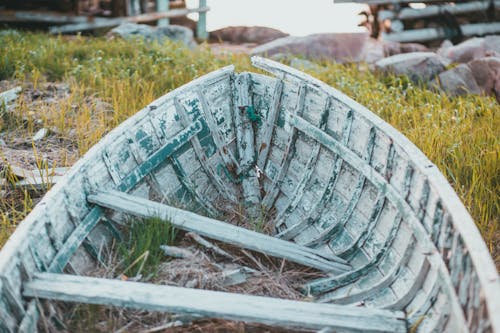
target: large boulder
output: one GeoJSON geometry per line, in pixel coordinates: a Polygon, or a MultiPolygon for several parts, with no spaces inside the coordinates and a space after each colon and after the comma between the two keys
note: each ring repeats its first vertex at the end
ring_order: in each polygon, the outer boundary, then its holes
{"type": "MultiPolygon", "coordinates": [[[[471,38],[459,44],[455,45],[443,44],[441,48],[436,52],[440,55],[448,59],[452,62],[457,63],[466,63],[472,60],[484,57],[487,55],[487,49],[485,41],[485,38],[471,38]]],[[[491,37],[489,41],[491,42],[491,37]]]]}
{"type": "Polygon", "coordinates": [[[363,60],[365,45],[369,39],[369,33],[323,33],[321,34],[315,34],[303,37],[290,36],[278,39],[259,46],[252,50],[252,55],[261,55],[272,56],[279,53],[298,55],[311,60],[333,60],[341,63],[352,61],[357,62],[363,60]]]}
{"type": "Polygon", "coordinates": [[[143,38],[148,41],[157,41],[161,43],[166,40],[179,41],[191,48],[197,46],[193,36],[193,32],[188,28],[181,26],[171,25],[159,27],[153,27],[148,25],[126,22],[111,30],[109,35],[113,36],[117,36],[128,40],[138,38],[143,38]]]}
{"type": "Polygon", "coordinates": [[[211,42],[217,42],[222,41],[237,44],[248,43],[263,44],[289,35],[279,30],[271,28],[258,26],[231,26],[209,32],[209,37],[211,42]]]}
{"type": "Polygon", "coordinates": [[[446,61],[436,54],[431,52],[413,52],[411,53],[407,53],[395,55],[380,60],[375,63],[376,69],[384,73],[389,73],[397,75],[406,75],[414,82],[421,82],[419,81],[427,82],[433,79],[438,74],[445,70],[446,61]]]}
{"type": "Polygon", "coordinates": [[[259,46],[252,50],[252,54],[265,55],[271,57],[277,54],[288,54],[295,55],[312,60],[332,60],[340,63],[349,62],[365,62],[372,64],[381,59],[391,55],[410,52],[427,52],[428,50],[425,46],[414,43],[403,44],[395,42],[386,41],[370,38],[368,33],[325,33],[299,37],[291,36],[274,40],[274,41],[259,46]]]}
{"type": "Polygon", "coordinates": [[[452,96],[455,96],[469,94],[480,94],[481,90],[475,79],[471,70],[466,64],[461,64],[453,68],[443,72],[438,75],[437,80],[432,81],[430,85],[434,86],[452,96]]]}
{"type": "Polygon", "coordinates": [[[484,39],[484,44],[486,56],[493,56],[500,57],[500,35],[489,35],[491,36],[486,36],[484,39]]]}
{"type": "Polygon", "coordinates": [[[495,95],[500,102],[500,57],[485,57],[483,58],[474,60],[468,63],[468,67],[469,66],[476,81],[482,90],[487,94],[495,95]]]}

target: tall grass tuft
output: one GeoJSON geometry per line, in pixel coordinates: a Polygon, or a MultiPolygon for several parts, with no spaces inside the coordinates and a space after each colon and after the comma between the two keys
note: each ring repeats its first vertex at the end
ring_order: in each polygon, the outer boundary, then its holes
{"type": "Polygon", "coordinates": [[[159,245],[170,245],[174,244],[177,234],[177,230],[168,222],[156,217],[151,218],[131,220],[128,230],[128,236],[124,242],[118,244],[118,250],[123,258],[123,274],[127,276],[135,276],[141,273],[143,276],[154,275],[159,266],[159,263],[165,261],[165,257],[159,245]]]}

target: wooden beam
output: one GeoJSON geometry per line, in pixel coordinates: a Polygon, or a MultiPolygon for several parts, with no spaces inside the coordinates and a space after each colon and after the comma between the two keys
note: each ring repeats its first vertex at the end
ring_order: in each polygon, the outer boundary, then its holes
{"type": "MultiPolygon", "coordinates": [[[[471,2],[448,4],[436,5],[427,6],[423,8],[413,8],[409,7],[403,8],[398,12],[390,11],[379,11],[379,21],[383,21],[383,19],[388,19],[411,20],[426,17],[430,17],[442,15],[444,12],[448,12],[453,15],[458,15],[473,12],[487,11],[491,5],[491,1],[471,1],[471,2]]],[[[500,8],[500,1],[493,1],[494,8],[500,8]]]]}
{"type": "MultiPolygon", "coordinates": [[[[156,11],[159,12],[167,12],[169,9],[169,0],[156,0],[156,11]]],[[[168,26],[169,24],[169,20],[168,18],[164,18],[157,21],[157,26],[168,26]]]]}
{"type": "Polygon", "coordinates": [[[202,40],[207,40],[208,38],[208,33],[206,29],[206,12],[208,11],[203,11],[200,9],[207,7],[207,1],[205,0],[199,0],[199,8],[200,10],[198,11],[199,15],[197,23],[197,38],[201,39],[202,40]]]}
{"type": "MultiPolygon", "coordinates": [[[[422,42],[440,39],[447,37],[447,31],[443,28],[425,28],[421,29],[416,29],[393,33],[383,33],[382,38],[389,41],[404,42],[422,42]]],[[[475,36],[481,36],[489,34],[496,34],[500,33],[500,22],[494,22],[490,23],[486,23],[468,24],[460,25],[460,29],[464,37],[475,36]]]]}
{"type": "Polygon", "coordinates": [[[41,273],[35,275],[33,280],[24,285],[24,296],[71,302],[88,303],[183,314],[193,314],[204,317],[250,322],[254,322],[283,327],[318,330],[326,327],[336,331],[363,332],[407,332],[404,312],[359,307],[286,300],[274,298],[176,287],[71,275],[59,274],[41,273]]]}
{"type": "Polygon", "coordinates": [[[49,28],[49,33],[54,34],[72,33],[74,32],[98,29],[111,28],[120,25],[121,23],[128,22],[138,23],[156,21],[161,19],[185,16],[188,14],[196,12],[206,12],[210,9],[207,7],[201,7],[203,8],[183,9],[175,9],[159,13],[158,12],[138,15],[129,17],[109,18],[102,18],[89,22],[71,24],[60,26],[54,26],[49,28]]]}
{"type": "Polygon", "coordinates": [[[117,191],[107,191],[89,195],[86,200],[101,206],[143,218],[156,217],[167,220],[179,229],[195,232],[201,235],[217,240],[284,259],[321,270],[336,273],[342,273],[350,270],[349,264],[344,260],[331,254],[324,254],[314,249],[309,248],[227,223],[206,217],[187,211],[117,191]]]}

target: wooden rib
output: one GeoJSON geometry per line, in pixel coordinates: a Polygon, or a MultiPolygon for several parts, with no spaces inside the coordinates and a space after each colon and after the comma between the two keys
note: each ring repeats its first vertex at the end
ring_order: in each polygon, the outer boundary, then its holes
{"type": "Polygon", "coordinates": [[[397,235],[400,226],[402,222],[402,218],[397,218],[398,222],[394,224],[382,247],[376,255],[366,264],[359,268],[335,277],[331,277],[318,279],[305,284],[303,288],[308,294],[317,295],[346,285],[352,283],[363,276],[368,272],[374,269],[389,251],[388,251],[397,235]]]}
{"type": "MultiPolygon", "coordinates": [[[[282,213],[276,219],[276,227],[278,227],[286,220],[287,216],[293,212],[299,203],[303,196],[305,187],[309,182],[315,170],[317,160],[321,149],[321,145],[317,142],[315,142],[309,158],[304,167],[305,171],[300,178],[296,187],[294,191],[293,196],[290,200],[287,206],[283,207],[282,213]]],[[[321,117],[319,127],[323,129],[325,128],[328,120],[329,110],[330,112],[331,99],[329,96],[326,100],[321,117]]]]}
{"type": "MultiPolygon", "coordinates": [[[[331,238],[338,230],[345,226],[345,225],[349,220],[354,210],[358,203],[364,188],[366,177],[361,173],[360,173],[357,184],[356,184],[346,209],[340,219],[318,235],[313,239],[312,239],[305,244],[307,246],[315,246],[326,240],[331,238]]],[[[366,154],[364,159],[368,165],[371,165],[372,156],[375,145],[375,141],[376,137],[374,128],[371,128],[370,133],[366,147],[366,154]]]]}
{"type": "Polygon", "coordinates": [[[102,149],[104,150],[102,154],[102,158],[106,166],[106,168],[109,174],[115,185],[119,184],[121,180],[121,178],[119,174],[113,166],[106,148],[102,149]]]}
{"type": "Polygon", "coordinates": [[[266,120],[263,125],[267,127],[263,135],[260,147],[257,147],[258,157],[257,162],[257,166],[262,170],[264,170],[270,149],[272,136],[273,135],[276,122],[282,97],[283,89],[283,85],[284,85],[282,80],[276,79],[276,81],[273,93],[273,102],[269,111],[268,116],[266,120]]]}
{"type": "Polygon", "coordinates": [[[19,325],[19,329],[18,332],[35,332],[38,330],[36,329],[39,316],[39,313],[36,299],[32,299],[28,304],[27,308],[26,313],[21,322],[19,325]]]}
{"type": "MultiPolygon", "coordinates": [[[[309,226],[315,223],[321,215],[327,204],[331,200],[338,178],[344,160],[337,153],[336,155],[335,163],[331,174],[321,196],[321,198],[311,210],[309,217],[289,228],[281,232],[276,236],[285,239],[291,239],[295,237],[309,226]]],[[[352,111],[348,111],[342,132],[341,144],[347,145],[350,136],[353,119],[353,115],[352,111]]]]}
{"type": "MultiPolygon", "coordinates": [[[[217,173],[215,169],[214,171],[208,162],[208,161],[200,141],[197,135],[190,138],[193,149],[199,161],[202,168],[210,181],[215,187],[221,195],[234,202],[238,201],[237,195],[229,190],[233,187],[228,187],[228,184],[225,183],[217,173]]],[[[175,98],[174,103],[177,114],[180,116],[181,122],[184,126],[188,126],[192,121],[189,117],[186,109],[182,106],[177,98],[175,98]]],[[[198,113],[197,117],[205,130],[208,126],[198,113]]],[[[220,151],[216,153],[223,161],[224,159],[220,155],[220,151]]]]}
{"type": "Polygon", "coordinates": [[[136,216],[143,217],[159,217],[172,223],[175,227],[188,231],[192,231],[210,238],[285,259],[307,266],[326,271],[340,273],[348,271],[350,267],[345,260],[331,256],[326,259],[324,255],[315,250],[246,229],[179,209],[141,198],[136,197],[117,191],[107,191],[87,196],[88,201],[102,206],[136,216]]]}
{"type": "Polygon", "coordinates": [[[428,276],[429,272],[431,268],[431,265],[425,256],[424,257],[420,266],[418,272],[416,272],[415,276],[410,286],[406,292],[393,303],[384,305],[384,308],[389,309],[402,309],[410,303],[414,298],[416,293],[420,291],[425,280],[428,276]]]}
{"type": "MultiPolygon", "coordinates": [[[[286,148],[279,166],[279,172],[276,178],[272,182],[271,189],[267,192],[262,201],[262,205],[265,207],[272,207],[272,206],[278,195],[280,190],[280,185],[287,171],[294,154],[294,146],[298,136],[298,131],[294,126],[290,135],[289,133],[288,141],[286,144],[286,148]]],[[[307,93],[307,84],[302,84],[299,88],[298,97],[298,101],[296,107],[293,112],[300,115],[303,111],[305,102],[305,97],[307,93]]]]}
{"type": "Polygon", "coordinates": [[[379,194],[372,212],[366,229],[362,232],[359,235],[352,243],[349,247],[336,254],[343,258],[350,258],[359,250],[363,247],[367,239],[371,236],[377,225],[384,207],[385,200],[385,196],[379,192],[379,194]]]}
{"type": "Polygon", "coordinates": [[[91,209],[91,210],[82,221],[74,230],[65,242],[48,267],[47,271],[52,272],[59,272],[63,270],[67,263],[87,236],[99,221],[103,213],[102,209],[99,207],[95,207],[91,209]]]}
{"type": "Polygon", "coordinates": [[[213,291],[166,286],[161,286],[143,283],[59,274],[38,273],[33,280],[25,284],[24,295],[28,297],[33,297],[72,302],[80,302],[132,308],[153,311],[194,314],[205,317],[251,322],[256,322],[283,327],[313,329],[320,329],[328,327],[336,330],[354,332],[406,332],[405,314],[401,312],[306,302],[295,301],[259,296],[253,296],[213,291]]]}
{"type": "Polygon", "coordinates": [[[2,292],[3,299],[9,306],[11,310],[15,317],[21,318],[25,315],[25,311],[20,299],[15,294],[11,284],[6,277],[2,276],[0,278],[0,289],[2,292]]]}
{"type": "Polygon", "coordinates": [[[320,302],[333,302],[337,304],[343,304],[359,302],[369,298],[386,289],[398,278],[412,256],[416,245],[416,241],[413,236],[411,242],[406,248],[401,258],[384,277],[373,285],[358,292],[344,296],[339,297],[335,295],[335,292],[327,293],[320,297],[320,302]]]}
{"type": "MultiPolygon", "coordinates": [[[[154,173],[149,173],[145,178],[146,181],[151,189],[160,197],[165,200],[169,196],[162,189],[154,173]]],[[[144,159],[141,155],[137,142],[133,138],[133,134],[132,136],[129,132],[127,136],[127,141],[132,155],[138,165],[142,165],[144,163],[144,159]]],[[[157,137],[160,142],[160,139],[157,135],[157,137]]],[[[155,131],[157,130],[152,126],[155,131]]],[[[155,134],[156,136],[156,131],[155,134]]]]}
{"type": "MultiPolygon", "coordinates": [[[[190,137],[197,134],[202,128],[200,122],[194,122],[191,126],[183,130],[176,136],[167,141],[164,145],[153,154],[142,164],[132,171],[129,175],[125,177],[117,187],[121,191],[126,191],[131,189],[147,175],[157,167],[167,158],[188,141],[190,137]]],[[[80,224],[73,231],[54,258],[48,269],[51,272],[58,272],[62,270],[90,232],[95,226],[103,215],[103,211],[98,207],[93,207],[80,224]]]]}
{"type": "Polygon", "coordinates": [[[206,209],[209,214],[214,215],[218,212],[216,209],[211,203],[211,202],[201,195],[197,190],[196,186],[186,174],[181,164],[177,158],[175,153],[173,156],[169,157],[172,166],[179,181],[184,187],[192,196],[198,204],[205,209],[206,209]]]}
{"type": "Polygon", "coordinates": [[[238,162],[231,151],[229,150],[227,145],[217,129],[218,126],[210,110],[211,110],[210,106],[207,100],[199,87],[196,89],[196,93],[199,99],[202,106],[202,110],[206,110],[204,113],[205,117],[208,127],[212,129],[211,133],[218,152],[225,164],[227,170],[234,170],[238,169],[238,162]]]}

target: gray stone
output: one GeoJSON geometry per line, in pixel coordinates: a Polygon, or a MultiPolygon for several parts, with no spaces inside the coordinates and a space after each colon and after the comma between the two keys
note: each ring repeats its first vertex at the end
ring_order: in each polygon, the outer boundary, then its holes
{"type": "Polygon", "coordinates": [[[294,58],[290,61],[290,66],[300,70],[316,70],[320,69],[320,66],[317,64],[310,61],[304,59],[294,58]]]}
{"type": "Polygon", "coordinates": [[[179,41],[191,48],[197,46],[193,36],[193,32],[188,28],[180,26],[172,25],[161,27],[153,27],[148,25],[132,23],[126,22],[128,23],[123,23],[119,26],[111,30],[109,34],[112,36],[118,36],[127,40],[140,37],[148,41],[157,41],[161,43],[166,40],[179,41]]]}
{"type": "Polygon", "coordinates": [[[434,86],[452,96],[456,96],[468,94],[480,94],[481,90],[476,81],[474,77],[470,68],[465,64],[461,64],[453,68],[443,72],[438,75],[438,81],[434,80],[430,85],[434,86]]]}
{"type": "Polygon", "coordinates": [[[311,60],[333,60],[339,62],[358,62],[364,60],[364,51],[365,45],[369,38],[368,33],[326,33],[322,34],[315,34],[303,37],[290,36],[274,40],[274,41],[258,46],[252,50],[252,55],[264,55],[270,57],[278,53],[298,55],[311,60]]]}
{"type": "Polygon", "coordinates": [[[264,44],[276,39],[285,37],[290,35],[279,30],[267,27],[257,26],[230,26],[210,32],[210,42],[217,42],[221,41],[238,44],[249,43],[264,44]]]}
{"type": "Polygon", "coordinates": [[[421,81],[428,82],[445,69],[446,63],[444,59],[436,54],[431,52],[415,52],[411,53],[407,53],[391,56],[378,61],[374,64],[376,69],[384,73],[391,73],[397,75],[407,75],[413,82],[417,82],[421,81]]]}
{"type": "Polygon", "coordinates": [[[500,35],[489,35],[491,36],[487,36],[484,38],[484,42],[485,52],[487,56],[493,56],[500,57],[500,35]]]}
{"type": "Polygon", "coordinates": [[[500,102],[500,57],[485,57],[483,58],[474,60],[468,63],[468,67],[469,66],[476,81],[482,90],[487,94],[495,95],[500,102]]]}
{"type": "Polygon", "coordinates": [[[472,38],[459,44],[452,46],[446,45],[438,50],[438,54],[448,59],[452,62],[457,63],[466,63],[474,59],[481,58],[486,55],[485,42],[485,38],[472,38]]]}

